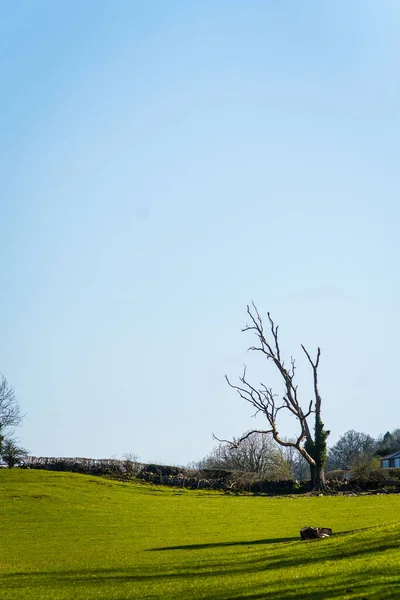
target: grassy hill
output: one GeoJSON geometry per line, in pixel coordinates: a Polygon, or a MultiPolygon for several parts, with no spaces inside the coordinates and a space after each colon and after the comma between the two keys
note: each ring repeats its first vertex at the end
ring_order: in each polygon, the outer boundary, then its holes
{"type": "Polygon", "coordinates": [[[0,477],[0,599],[14,600],[119,600],[155,598],[172,599],[259,599],[396,598],[400,597],[400,523],[400,496],[326,497],[235,497],[213,492],[196,492],[122,483],[76,474],[1,469],[0,477]],[[336,535],[329,539],[306,542],[299,541],[299,528],[308,525],[331,526],[336,535]]]}

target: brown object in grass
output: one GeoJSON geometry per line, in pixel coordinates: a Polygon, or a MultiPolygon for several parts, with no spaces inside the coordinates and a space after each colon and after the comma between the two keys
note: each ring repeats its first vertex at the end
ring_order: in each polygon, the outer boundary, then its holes
{"type": "Polygon", "coordinates": [[[308,540],[329,537],[332,535],[332,529],[328,528],[316,527],[305,527],[300,530],[300,534],[301,540],[308,540]]]}

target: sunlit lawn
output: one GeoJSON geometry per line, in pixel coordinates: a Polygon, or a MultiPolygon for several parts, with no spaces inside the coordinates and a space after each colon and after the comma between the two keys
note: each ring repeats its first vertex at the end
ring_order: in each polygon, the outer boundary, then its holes
{"type": "Polygon", "coordinates": [[[0,599],[120,600],[154,598],[172,599],[201,598],[219,599],[260,598],[294,599],[303,598],[400,598],[400,524],[400,496],[326,497],[270,497],[231,496],[215,493],[174,490],[137,484],[125,484],[82,475],[1,469],[0,477],[0,599]],[[299,541],[299,529],[307,524],[332,527],[336,535],[329,539],[306,542],[299,541]]]}

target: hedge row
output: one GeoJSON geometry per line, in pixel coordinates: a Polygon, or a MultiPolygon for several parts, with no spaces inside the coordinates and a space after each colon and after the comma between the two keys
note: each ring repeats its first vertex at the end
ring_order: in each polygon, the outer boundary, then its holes
{"type": "Polygon", "coordinates": [[[236,492],[267,493],[289,493],[306,488],[307,483],[300,483],[293,480],[271,481],[260,479],[256,474],[216,469],[187,469],[168,465],[142,464],[128,460],[73,458],[39,457],[28,457],[23,466],[27,468],[57,471],[64,471],[103,476],[109,476],[120,479],[136,479],[144,482],[193,489],[210,489],[236,492]]]}
{"type": "Polygon", "coordinates": [[[138,468],[137,463],[128,460],[124,461],[113,459],[98,459],[76,458],[42,457],[36,457],[30,456],[25,459],[22,467],[26,468],[57,471],[62,471],[103,476],[121,476],[126,477],[135,473],[138,468]]]}
{"type": "MultiPolygon", "coordinates": [[[[248,492],[258,494],[287,494],[308,491],[310,482],[304,481],[286,480],[272,481],[263,479],[253,473],[223,470],[219,469],[187,469],[174,466],[151,464],[144,464],[129,460],[73,458],[38,457],[28,457],[23,466],[27,468],[63,471],[110,477],[123,480],[132,479],[150,483],[192,489],[207,489],[237,492],[248,492]]],[[[352,473],[345,471],[333,471],[327,474],[327,480],[330,490],[339,492],[393,489],[400,489],[400,469],[373,469],[356,470],[352,473]]]]}

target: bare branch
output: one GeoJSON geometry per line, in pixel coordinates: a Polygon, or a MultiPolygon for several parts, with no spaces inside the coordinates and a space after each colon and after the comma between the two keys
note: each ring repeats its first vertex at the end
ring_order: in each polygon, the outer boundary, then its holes
{"type": "Polygon", "coordinates": [[[317,355],[316,362],[314,363],[311,358],[310,355],[304,346],[305,345],[301,345],[302,348],[308,359],[310,363],[313,368],[318,368],[321,352],[320,348],[318,347],[317,351],[317,355]]]}
{"type": "Polygon", "coordinates": [[[322,401],[319,391],[318,384],[318,369],[321,353],[319,346],[317,352],[317,356],[315,362],[311,359],[310,355],[304,346],[305,345],[301,345],[301,346],[309,361],[312,367],[313,373],[314,390],[315,400],[315,410],[316,416],[320,416],[321,407],[322,401]]]}
{"type": "Polygon", "coordinates": [[[213,434],[213,439],[221,443],[226,443],[232,447],[233,448],[238,448],[241,443],[245,440],[252,435],[257,433],[260,434],[268,434],[272,433],[272,430],[252,430],[240,438],[234,441],[230,440],[231,441],[228,440],[220,439],[213,434]]]}
{"type": "Polygon", "coordinates": [[[295,364],[295,360],[292,356],[291,358],[291,378],[293,379],[295,375],[296,366],[295,364]]]}
{"type": "Polygon", "coordinates": [[[279,344],[278,341],[278,332],[279,326],[275,326],[274,322],[271,317],[269,311],[267,314],[270,323],[271,329],[272,334],[274,339],[276,352],[276,355],[279,362],[281,361],[279,344]]]}

